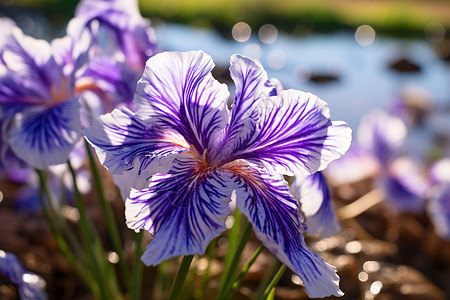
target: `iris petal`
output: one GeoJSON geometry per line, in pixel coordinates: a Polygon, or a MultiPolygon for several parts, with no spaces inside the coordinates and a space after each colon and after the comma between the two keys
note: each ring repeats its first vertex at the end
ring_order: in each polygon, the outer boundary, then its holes
{"type": "Polygon", "coordinates": [[[136,105],[138,114],[143,118],[156,117],[160,126],[173,129],[177,131],[201,153],[210,146],[210,142],[215,139],[215,135],[224,128],[228,120],[228,111],[226,105],[229,95],[226,85],[217,82],[210,73],[214,65],[210,56],[200,51],[194,51],[185,53],[175,52],[167,52],[156,55],[148,60],[143,76],[138,83],[134,101],[136,105]]]}
{"type": "Polygon", "coordinates": [[[174,155],[189,150],[189,146],[183,138],[176,132],[166,129],[159,128],[145,121],[139,119],[133,112],[123,107],[122,110],[115,109],[112,113],[101,116],[92,126],[84,130],[85,137],[95,148],[101,163],[110,171],[113,176],[117,174],[118,178],[127,178],[127,180],[118,184],[125,196],[132,186],[133,187],[139,189],[144,187],[149,177],[158,172],[167,172],[174,155]]]}
{"type": "Polygon", "coordinates": [[[291,186],[294,193],[301,204],[301,208],[306,218],[306,223],[308,227],[308,234],[318,235],[322,237],[328,237],[336,233],[340,228],[337,218],[333,209],[330,191],[324,177],[321,172],[317,172],[314,174],[303,177],[299,176],[295,178],[291,186]]]}
{"type": "Polygon", "coordinates": [[[273,173],[278,173],[290,175],[299,174],[307,175],[322,170],[332,161],[343,155],[350,146],[351,138],[351,129],[343,122],[332,122],[329,118],[329,110],[326,103],[312,94],[294,90],[285,90],[277,97],[272,97],[261,103],[257,108],[260,119],[249,126],[243,127],[232,144],[232,151],[229,155],[230,159],[244,159],[256,163],[262,163],[273,173]]]}
{"type": "Polygon", "coordinates": [[[133,189],[126,203],[126,211],[127,225],[133,229],[144,229],[155,235],[142,257],[143,262],[147,265],[157,265],[163,260],[180,255],[203,254],[210,241],[219,234],[226,229],[225,224],[226,217],[229,213],[229,205],[231,191],[227,186],[228,178],[224,172],[219,170],[199,170],[199,162],[191,153],[185,153],[175,159],[172,169],[165,175],[154,175],[148,188],[138,191],[133,189]]]}
{"type": "Polygon", "coordinates": [[[15,115],[12,123],[12,127],[8,134],[11,147],[15,154],[31,166],[40,169],[44,169],[49,165],[59,164],[66,162],[69,154],[81,136],[81,123],[79,114],[80,106],[78,99],[74,98],[50,108],[32,106],[24,109],[15,115]]]}
{"type": "Polygon", "coordinates": [[[230,74],[235,84],[236,88],[234,100],[232,108],[230,121],[227,130],[227,141],[232,140],[243,131],[245,127],[254,126],[254,123],[259,119],[259,115],[255,108],[259,105],[259,101],[266,99],[271,94],[277,94],[276,89],[274,90],[273,84],[267,81],[267,74],[261,65],[257,62],[243,56],[237,55],[233,55],[231,59],[230,74]]]}
{"type": "Polygon", "coordinates": [[[305,226],[302,222],[302,217],[298,209],[298,203],[291,193],[286,181],[280,176],[273,176],[266,173],[258,174],[255,169],[253,173],[247,170],[247,175],[242,176],[235,172],[234,182],[238,187],[236,191],[237,206],[247,217],[252,224],[256,235],[270,251],[276,255],[278,259],[300,276],[310,297],[323,297],[331,295],[343,295],[338,286],[339,278],[336,273],[336,269],[328,264],[317,254],[311,251],[305,244],[303,234],[305,226]]]}

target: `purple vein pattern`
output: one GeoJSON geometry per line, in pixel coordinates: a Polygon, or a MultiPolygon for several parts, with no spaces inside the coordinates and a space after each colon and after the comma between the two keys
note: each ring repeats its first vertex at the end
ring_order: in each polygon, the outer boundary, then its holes
{"type": "Polygon", "coordinates": [[[95,148],[103,164],[115,175],[128,173],[137,178],[144,174],[144,179],[121,188],[123,194],[127,194],[126,205],[127,224],[131,229],[147,229],[154,237],[142,258],[147,265],[154,265],[177,255],[202,254],[211,240],[225,230],[225,220],[230,211],[229,205],[232,191],[236,191],[236,204],[252,225],[255,232],[264,245],[284,263],[301,277],[309,297],[323,297],[331,295],[342,295],[336,270],[308,248],[304,241],[305,226],[298,204],[282,174],[311,174],[324,168],[347,151],[351,141],[351,130],[345,123],[331,121],[327,104],[311,94],[293,90],[282,91],[269,81],[266,73],[260,64],[246,57],[235,55],[231,58],[230,72],[236,86],[235,100],[230,112],[227,106],[229,95],[226,85],[218,83],[211,75],[213,64],[211,57],[201,51],[169,52],[157,54],[148,60],[134,97],[137,112],[118,110],[101,117],[95,125],[84,131],[86,137],[95,148]]]}

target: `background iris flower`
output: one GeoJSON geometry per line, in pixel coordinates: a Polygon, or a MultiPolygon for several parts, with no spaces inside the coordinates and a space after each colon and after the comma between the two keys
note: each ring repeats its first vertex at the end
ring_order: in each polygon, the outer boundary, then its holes
{"type": "Polygon", "coordinates": [[[201,51],[161,53],[149,59],[142,77],[138,83],[134,101],[137,109],[136,113],[124,108],[99,117],[99,122],[85,130],[85,136],[95,147],[102,163],[114,175],[127,178],[121,185],[123,195],[130,191],[126,203],[127,224],[131,229],[146,229],[155,236],[141,259],[148,265],[155,265],[170,257],[197,253],[202,254],[211,240],[226,229],[225,220],[230,212],[229,204],[232,191],[236,191],[236,204],[252,225],[256,235],[270,251],[302,278],[309,297],[341,295],[335,268],[326,263],[306,246],[304,239],[305,226],[297,202],[282,175],[306,175],[322,170],[332,161],[343,155],[351,143],[351,129],[343,122],[331,122],[327,104],[314,95],[294,90],[281,91],[278,96],[275,87],[267,79],[267,75],[259,63],[242,56],[234,55],[231,60],[230,72],[236,87],[234,102],[230,111],[227,105],[229,93],[225,84],[221,84],[212,77],[211,72],[214,65],[211,58],[201,51]]]}

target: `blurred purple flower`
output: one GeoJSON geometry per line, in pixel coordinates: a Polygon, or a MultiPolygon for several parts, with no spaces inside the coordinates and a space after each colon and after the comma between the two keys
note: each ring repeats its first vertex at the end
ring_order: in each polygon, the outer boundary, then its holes
{"type": "Polygon", "coordinates": [[[363,117],[357,132],[358,143],[360,147],[377,158],[380,164],[385,167],[397,157],[406,138],[407,130],[406,126],[401,119],[397,117],[380,110],[376,110],[371,113],[363,117]]]}
{"type": "Polygon", "coordinates": [[[2,274],[12,282],[17,285],[20,297],[23,300],[42,300],[47,299],[47,296],[45,290],[46,283],[42,277],[34,273],[27,271],[20,262],[14,254],[10,253],[0,250],[0,273],[2,274]]]}
{"type": "Polygon", "coordinates": [[[429,200],[427,210],[434,225],[436,231],[443,239],[450,240],[450,158],[444,158],[434,163],[430,169],[430,179],[432,186],[429,193],[429,200]]]}
{"type": "Polygon", "coordinates": [[[296,176],[291,186],[294,194],[301,204],[301,208],[306,218],[306,223],[308,227],[307,234],[317,235],[321,237],[328,237],[333,235],[341,228],[338,222],[333,208],[330,190],[321,171],[314,174],[302,177],[303,176],[296,176]]]}
{"type": "Polygon", "coordinates": [[[378,179],[377,184],[384,192],[387,201],[390,205],[394,206],[397,211],[417,213],[423,211],[424,207],[426,194],[428,187],[428,185],[425,179],[422,175],[419,167],[411,160],[407,158],[398,158],[390,165],[378,179]]]}
{"type": "Polygon", "coordinates": [[[235,99],[231,112],[227,108],[229,93],[226,86],[216,81],[211,74],[213,63],[209,56],[200,51],[183,53],[169,51],[148,59],[144,73],[138,84],[134,99],[137,109],[136,114],[125,108],[100,117],[99,122],[85,130],[85,136],[95,147],[102,163],[112,173],[136,180],[126,202],[127,225],[131,228],[148,230],[154,237],[141,259],[148,265],[155,265],[170,257],[197,253],[202,254],[211,240],[226,229],[225,220],[230,212],[229,203],[232,192],[236,190],[236,205],[247,217],[257,236],[269,250],[303,279],[309,297],[341,296],[335,268],[327,264],[305,245],[303,218],[298,209],[298,203],[281,174],[296,175],[309,174],[322,170],[332,161],[345,153],[351,142],[351,129],[343,122],[331,122],[327,104],[312,94],[294,90],[281,91],[277,96],[276,88],[267,79],[267,74],[259,63],[239,55],[232,56],[230,71],[236,87],[235,99]]]}
{"type": "Polygon", "coordinates": [[[84,35],[90,35],[92,42],[90,49],[91,63],[80,71],[78,85],[94,84],[102,89],[105,93],[106,98],[102,104],[107,112],[120,105],[132,106],[132,101],[137,82],[141,76],[147,59],[157,53],[156,40],[153,29],[150,25],[150,20],[144,18],[140,15],[137,0],[116,0],[112,1],[96,0],[83,0],[77,6],[74,18],[68,24],[68,34],[75,39],[79,39],[84,35]]]}

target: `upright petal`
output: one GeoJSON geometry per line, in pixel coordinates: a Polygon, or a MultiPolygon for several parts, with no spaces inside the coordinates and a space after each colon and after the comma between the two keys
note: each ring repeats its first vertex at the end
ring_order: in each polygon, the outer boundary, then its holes
{"type": "Polygon", "coordinates": [[[5,67],[5,71],[0,77],[0,103],[17,103],[38,104],[51,102],[50,85],[51,87],[51,75],[58,69],[52,57],[52,50],[50,44],[43,40],[38,40],[23,34],[19,28],[13,28],[13,29],[2,49],[2,59],[5,67]]]}
{"type": "Polygon", "coordinates": [[[66,162],[70,153],[81,136],[81,124],[79,112],[80,106],[78,99],[74,98],[53,107],[49,108],[39,106],[30,106],[15,114],[11,129],[8,132],[8,138],[12,149],[17,156],[33,167],[41,169],[46,169],[49,165],[60,164],[66,162]]]}
{"type": "Polygon", "coordinates": [[[333,208],[331,196],[329,188],[323,175],[320,171],[314,174],[305,176],[296,176],[291,186],[294,194],[301,204],[301,208],[306,218],[306,223],[308,227],[308,234],[318,235],[321,237],[328,237],[336,233],[341,228],[338,222],[333,208]]]}
{"type": "Polygon", "coordinates": [[[273,86],[267,79],[267,74],[263,68],[258,62],[246,57],[238,55],[233,55],[231,59],[230,74],[235,84],[236,88],[234,100],[232,107],[230,122],[227,128],[227,133],[226,141],[232,140],[242,131],[247,127],[252,126],[259,119],[259,115],[255,108],[259,105],[259,101],[267,99],[269,95],[278,94],[274,84],[273,86]]]}
{"type": "Polygon", "coordinates": [[[244,165],[239,166],[235,164],[229,168],[235,173],[234,181],[237,186],[236,195],[237,206],[247,217],[252,224],[256,235],[270,251],[276,255],[278,259],[300,276],[310,297],[323,297],[331,295],[339,296],[343,295],[338,286],[339,278],[336,273],[336,269],[328,264],[317,254],[313,252],[306,246],[303,235],[305,226],[302,222],[302,217],[298,209],[298,203],[291,193],[286,181],[280,176],[273,176],[266,173],[261,173],[244,165]]]}
{"type": "Polygon", "coordinates": [[[430,191],[430,199],[427,206],[427,210],[437,233],[441,237],[446,240],[450,241],[450,182],[445,182],[441,184],[434,186],[430,191]]]}
{"type": "Polygon", "coordinates": [[[116,109],[111,113],[100,116],[98,120],[90,127],[84,130],[85,137],[95,148],[101,162],[112,174],[126,179],[119,187],[127,190],[125,194],[133,187],[139,189],[144,188],[149,178],[155,173],[167,171],[175,155],[184,151],[188,151],[190,146],[186,142],[182,136],[172,130],[160,128],[144,120],[139,119],[136,114],[125,108],[121,110],[116,109]]]}
{"type": "Polygon", "coordinates": [[[138,83],[134,101],[137,108],[137,113],[143,118],[156,117],[160,126],[171,128],[177,131],[202,154],[207,149],[215,134],[224,128],[228,120],[228,110],[226,105],[229,95],[226,85],[218,83],[211,75],[213,64],[211,57],[200,51],[193,51],[189,52],[166,52],[158,54],[148,60],[143,76],[138,83]]]}
{"type": "Polygon", "coordinates": [[[229,205],[231,191],[227,186],[227,178],[222,170],[202,169],[201,164],[191,153],[185,153],[175,159],[172,169],[165,175],[157,175],[153,176],[149,187],[140,191],[133,190],[126,202],[126,211],[127,225],[133,229],[146,229],[155,236],[141,258],[146,265],[157,265],[163,260],[180,255],[203,254],[210,241],[219,234],[226,229],[225,224],[226,217],[229,213],[229,205]]]}
{"type": "Polygon", "coordinates": [[[281,91],[279,96],[268,99],[255,108],[260,116],[258,122],[242,128],[235,140],[231,141],[231,154],[228,155],[228,159],[243,159],[259,164],[263,163],[271,172],[293,175],[306,175],[322,170],[332,161],[338,158],[346,152],[351,142],[351,129],[343,122],[332,122],[329,118],[329,110],[326,103],[314,95],[294,90],[281,91]]]}

